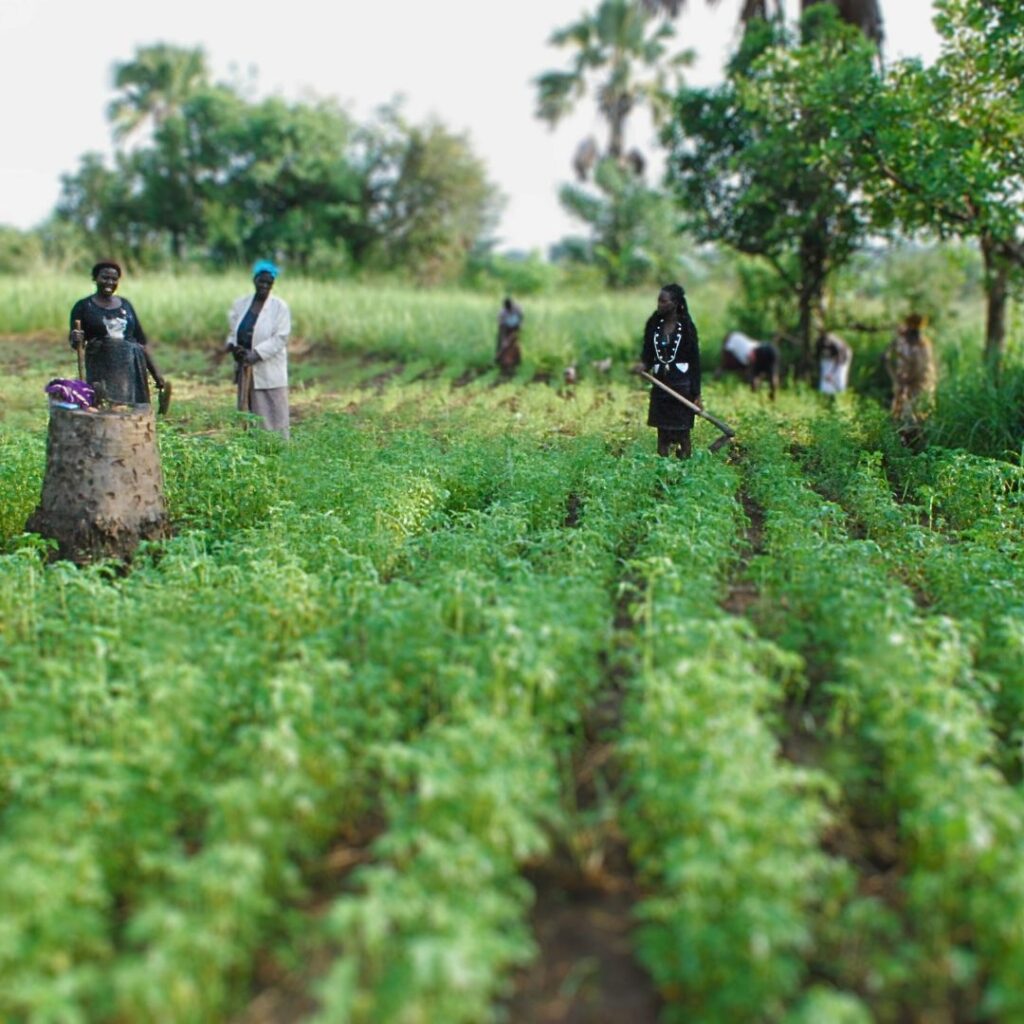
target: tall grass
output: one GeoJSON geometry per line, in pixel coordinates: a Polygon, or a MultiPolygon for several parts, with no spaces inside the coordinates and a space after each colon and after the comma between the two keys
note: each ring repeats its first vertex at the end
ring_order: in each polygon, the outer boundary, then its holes
{"type": "MultiPolygon", "coordinates": [[[[425,358],[435,363],[492,360],[497,312],[503,295],[455,288],[426,290],[394,283],[327,282],[284,274],[275,291],[288,302],[293,314],[293,337],[329,350],[345,353],[370,353],[383,359],[425,358]]],[[[612,356],[633,358],[639,351],[643,325],[656,303],[657,287],[627,292],[567,292],[523,300],[526,316],[523,338],[524,353],[551,368],[612,356]]],[[[148,334],[161,343],[177,345],[220,343],[227,330],[227,311],[234,300],[252,287],[245,275],[161,275],[125,276],[120,289],[133,303],[148,334]]],[[[0,334],[57,336],[67,331],[69,311],[75,300],[93,291],[88,276],[44,274],[31,276],[0,276],[0,334]]],[[[717,344],[726,326],[725,310],[732,281],[725,278],[702,278],[687,286],[692,314],[706,344],[717,344]]]]}
{"type": "MultiPolygon", "coordinates": [[[[492,363],[497,311],[502,295],[457,288],[427,290],[392,282],[323,281],[284,274],[276,289],[292,308],[295,351],[312,348],[317,361],[334,355],[436,367],[486,367],[492,363]]],[[[982,330],[972,317],[972,326],[957,322],[933,333],[941,365],[937,411],[927,430],[931,442],[1005,459],[1019,460],[1024,422],[1024,371],[1014,344],[1001,381],[993,382],[981,370],[982,330]]],[[[621,368],[638,356],[643,323],[655,304],[656,288],[628,292],[567,292],[524,299],[526,318],[523,334],[524,372],[558,374],[570,363],[585,369],[591,361],[612,357],[621,368]]],[[[133,301],[165,371],[196,373],[196,352],[222,346],[229,305],[251,287],[246,275],[191,274],[127,275],[121,291],[133,301]]],[[[93,290],[87,275],[0,276],[0,334],[56,340],[64,335],[72,302],[93,290]]],[[[735,291],[731,270],[701,274],[687,285],[690,308],[700,333],[705,366],[716,366],[719,342],[730,325],[728,308],[735,291]]],[[[891,388],[882,361],[889,334],[873,333],[850,337],[855,350],[850,387],[885,404],[891,388]]]]}
{"type": "Polygon", "coordinates": [[[977,454],[1019,463],[1024,459],[1024,366],[1016,362],[1005,368],[996,378],[983,366],[967,364],[948,374],[937,391],[935,413],[927,425],[927,437],[930,443],[949,448],[963,448],[977,454]]]}

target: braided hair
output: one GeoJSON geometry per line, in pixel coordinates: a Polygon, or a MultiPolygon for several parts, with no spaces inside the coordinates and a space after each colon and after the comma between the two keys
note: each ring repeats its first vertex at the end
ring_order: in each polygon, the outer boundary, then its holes
{"type": "Polygon", "coordinates": [[[91,269],[91,277],[95,281],[101,269],[110,268],[116,271],[119,277],[123,276],[121,266],[115,261],[107,259],[96,262],[91,269]]]}
{"type": "MultiPolygon", "coordinates": [[[[696,327],[689,313],[685,292],[682,286],[677,283],[671,283],[663,286],[660,290],[667,293],[672,299],[675,304],[683,341],[686,346],[697,346],[699,341],[696,327]]],[[[645,324],[645,336],[652,335],[662,318],[656,309],[645,324]]]]}

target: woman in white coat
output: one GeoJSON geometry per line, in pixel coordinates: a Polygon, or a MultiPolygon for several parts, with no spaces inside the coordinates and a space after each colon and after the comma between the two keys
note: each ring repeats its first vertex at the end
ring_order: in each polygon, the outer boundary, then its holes
{"type": "Polygon", "coordinates": [[[234,302],[229,313],[229,330],[226,343],[236,362],[237,408],[261,416],[266,428],[280,433],[286,440],[289,436],[287,345],[291,327],[290,309],[283,300],[270,294],[279,271],[270,260],[258,260],[253,267],[254,295],[241,297],[234,302]]]}

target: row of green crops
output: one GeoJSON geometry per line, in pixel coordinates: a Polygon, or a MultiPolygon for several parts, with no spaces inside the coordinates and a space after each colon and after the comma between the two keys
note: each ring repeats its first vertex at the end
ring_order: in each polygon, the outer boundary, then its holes
{"type": "Polygon", "coordinates": [[[724,614],[717,605],[741,547],[742,509],[737,499],[738,475],[706,456],[672,488],[672,497],[649,515],[635,565],[645,587],[639,625],[643,632],[642,666],[631,697],[623,741],[631,793],[626,822],[637,865],[653,884],[654,894],[640,906],[639,954],[663,990],[672,994],[666,1021],[799,1020],[804,1013],[824,1014],[819,1019],[869,1020],[853,996],[813,989],[799,1005],[791,1005],[807,981],[806,960],[815,943],[816,916],[837,908],[844,878],[842,868],[821,852],[821,835],[828,821],[826,778],[781,759],[772,724],[787,687],[801,689],[801,660],[758,638],[743,620],[724,614]]]}
{"type": "Polygon", "coordinates": [[[914,588],[918,601],[932,612],[955,618],[971,647],[979,699],[990,711],[1001,740],[1000,760],[1014,778],[1019,778],[1024,698],[1024,574],[1019,555],[1024,537],[1024,472],[1019,467],[958,452],[934,449],[912,458],[894,440],[881,418],[868,408],[857,419],[839,418],[815,424],[812,441],[803,460],[810,478],[827,495],[840,503],[855,526],[883,549],[892,571],[914,588]]]}
{"type": "MultiPolygon", "coordinates": [[[[846,981],[870,989],[888,1016],[897,1017],[927,1005],[975,1007],[970,1012],[1012,1020],[1023,1011],[1017,981],[1024,948],[1024,880],[1019,859],[1024,839],[1024,800],[994,766],[998,747],[987,713],[984,684],[971,657],[970,624],[919,608],[899,569],[875,539],[852,537],[843,510],[815,493],[794,463],[775,424],[749,422],[745,476],[750,495],[764,510],[765,553],[756,564],[762,593],[761,628],[815,662],[820,716],[837,735],[831,760],[848,804],[846,815],[882,828],[891,823],[899,838],[897,899],[859,908],[858,921],[870,937],[865,942],[888,949],[866,977],[846,981]]],[[[897,520],[898,510],[869,506],[862,486],[852,504],[876,522],[897,520]]],[[[836,964],[835,976],[842,979],[846,965],[836,964]]]]}
{"type": "MultiPolygon", "coordinates": [[[[357,431],[347,417],[324,416],[286,448],[260,432],[217,439],[162,433],[171,511],[185,531],[122,578],[103,569],[42,568],[31,545],[4,559],[2,671],[7,725],[3,764],[5,831],[0,858],[20,868],[4,884],[3,1010],[11,1018],[215,1020],[245,992],[248,967],[261,944],[288,940],[285,908],[301,897],[303,871],[337,831],[382,808],[388,823],[368,866],[328,920],[343,936],[344,953],[324,983],[325,1010],[367,1020],[408,1019],[476,1020],[532,947],[523,924],[529,896],[517,865],[544,848],[560,816],[560,774],[588,699],[600,683],[617,570],[615,529],[589,491],[623,461],[599,441],[536,431],[515,440],[491,428],[497,410],[472,407],[458,415],[423,383],[375,404],[378,423],[357,431]],[[431,404],[435,431],[402,428],[407,404],[431,404]],[[565,525],[573,501],[589,510],[582,523],[565,525]]],[[[541,400],[565,405],[553,391],[541,400]]]]}

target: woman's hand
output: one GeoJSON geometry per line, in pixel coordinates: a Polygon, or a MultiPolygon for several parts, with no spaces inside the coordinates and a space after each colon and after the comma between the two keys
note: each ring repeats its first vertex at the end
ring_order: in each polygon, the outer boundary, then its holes
{"type": "Polygon", "coordinates": [[[251,365],[261,361],[261,356],[253,349],[248,350],[244,350],[244,354],[243,358],[245,363],[251,365]]]}
{"type": "Polygon", "coordinates": [[[80,329],[71,329],[69,336],[69,340],[73,348],[77,349],[81,347],[85,340],[85,332],[80,329]]]}

